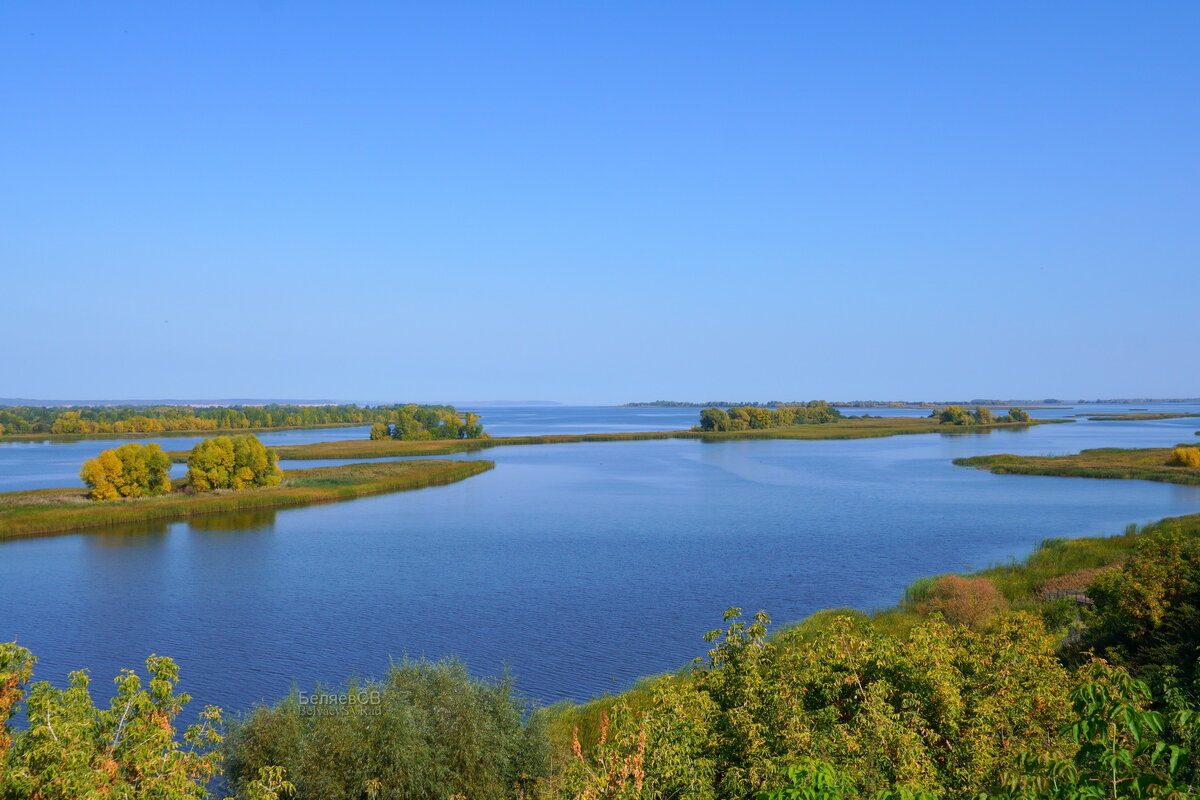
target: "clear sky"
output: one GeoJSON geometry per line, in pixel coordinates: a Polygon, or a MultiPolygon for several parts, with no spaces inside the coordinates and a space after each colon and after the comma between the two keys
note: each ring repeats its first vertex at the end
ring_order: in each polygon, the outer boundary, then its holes
{"type": "Polygon", "coordinates": [[[5,2],[0,5],[0,398],[275,397],[383,400],[548,399],[572,402],[733,399],[1200,396],[1200,2],[421,2],[5,2]]]}

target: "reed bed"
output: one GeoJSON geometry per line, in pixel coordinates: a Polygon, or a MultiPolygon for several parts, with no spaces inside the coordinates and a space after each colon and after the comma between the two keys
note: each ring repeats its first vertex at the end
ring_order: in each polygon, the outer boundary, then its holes
{"type": "Polygon", "coordinates": [[[956,459],[953,463],[957,465],[985,469],[997,474],[1013,474],[1112,479],[1138,479],[1200,486],[1200,468],[1168,465],[1172,452],[1171,448],[1124,449],[1120,448],[1096,448],[1082,451],[1078,454],[1062,456],[1024,456],[1009,454],[1000,454],[956,459]]]}

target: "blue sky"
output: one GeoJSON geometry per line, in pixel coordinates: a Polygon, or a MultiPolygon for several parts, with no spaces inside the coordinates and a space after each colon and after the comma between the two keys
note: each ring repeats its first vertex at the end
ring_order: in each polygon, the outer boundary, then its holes
{"type": "Polygon", "coordinates": [[[1200,3],[1169,3],[631,3],[9,2],[0,7],[0,398],[272,397],[386,400],[508,399],[614,402],[638,399],[1199,396],[1200,187],[1200,3]]]}

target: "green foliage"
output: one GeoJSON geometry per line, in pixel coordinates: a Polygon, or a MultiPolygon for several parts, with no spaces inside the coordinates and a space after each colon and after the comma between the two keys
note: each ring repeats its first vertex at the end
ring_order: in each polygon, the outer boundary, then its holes
{"type": "Polygon", "coordinates": [[[950,405],[940,411],[935,411],[934,414],[941,424],[966,425],[973,424],[974,420],[970,412],[962,406],[950,405]]]}
{"type": "Polygon", "coordinates": [[[1037,798],[1059,798],[1066,800],[1137,798],[1180,798],[1194,796],[1196,786],[1187,780],[1194,771],[1193,755],[1174,740],[1179,732],[1194,733],[1200,717],[1193,708],[1175,712],[1170,717],[1149,708],[1153,699],[1148,686],[1123,670],[1095,660],[1083,669],[1080,683],[1071,696],[1075,720],[1065,730],[1075,750],[1069,758],[1043,759],[1030,752],[1024,754],[1019,770],[1010,777],[1011,794],[1005,796],[1014,800],[1033,800],[1037,798]]]}
{"type": "Polygon", "coordinates": [[[758,405],[735,406],[726,410],[717,407],[703,409],[700,413],[700,425],[693,430],[705,432],[716,432],[762,430],[808,424],[820,424],[837,422],[842,416],[839,410],[825,401],[813,401],[803,404],[781,405],[776,410],[758,405]]]}
{"type": "Polygon", "coordinates": [[[222,436],[203,440],[193,448],[188,459],[188,484],[194,491],[205,492],[221,489],[241,490],[278,485],[283,477],[278,465],[278,457],[274,450],[267,448],[255,435],[247,434],[233,437],[222,436]]]}
{"type": "Polygon", "coordinates": [[[94,500],[110,500],[128,497],[143,497],[163,494],[170,491],[170,460],[157,444],[145,444],[129,443],[113,449],[104,451],[97,457],[84,462],[80,472],[81,479],[91,490],[89,496],[94,500]]]}
{"type": "MultiPolygon", "coordinates": [[[[183,406],[105,406],[75,407],[69,410],[52,407],[18,406],[0,408],[0,435],[9,434],[103,435],[171,432],[240,431],[396,422],[399,415],[406,409],[418,409],[423,413],[436,415],[448,412],[458,416],[451,406],[385,405],[375,407],[352,405],[305,406],[269,404],[261,406],[225,406],[198,408],[183,406]]],[[[465,426],[478,425],[478,416],[473,421],[463,420],[465,426]]],[[[483,433],[480,426],[476,435],[483,433]]]]}
{"type": "Polygon", "coordinates": [[[730,430],[730,418],[728,413],[723,408],[704,408],[700,413],[700,429],[707,431],[725,431],[730,430]]]}
{"type": "Polygon", "coordinates": [[[389,423],[378,423],[372,427],[370,439],[377,440],[387,438],[406,441],[463,439],[477,439],[485,436],[479,416],[470,412],[459,412],[451,406],[428,406],[408,405],[397,409],[389,423]]]}
{"type": "Polygon", "coordinates": [[[1139,539],[1133,556],[1120,568],[1100,575],[1087,591],[1096,603],[1090,627],[1079,647],[1094,649],[1110,661],[1125,666],[1143,677],[1153,677],[1167,666],[1185,682],[1200,688],[1200,595],[1200,538],[1187,534],[1176,524],[1161,527],[1139,539]]]}
{"type": "MultiPolygon", "coordinates": [[[[116,678],[117,692],[106,709],[93,706],[86,672],[71,673],[66,689],[59,689],[46,682],[33,683],[24,699],[28,726],[14,733],[4,717],[0,742],[12,742],[6,755],[0,751],[0,796],[8,800],[89,800],[110,797],[114,798],[179,800],[207,797],[206,783],[218,770],[216,747],[221,743],[219,710],[210,707],[201,712],[199,722],[187,728],[178,739],[174,723],[189,696],[175,693],[179,670],[170,659],[152,656],[145,663],[150,679],[146,685],[136,673],[126,670],[116,678]]],[[[31,672],[32,656],[10,643],[0,646],[0,693],[0,702],[19,699],[31,672]]]]}
{"type": "Polygon", "coordinates": [[[311,694],[296,691],[274,706],[258,708],[233,726],[226,770],[233,786],[241,791],[249,778],[259,775],[263,765],[284,765],[299,797],[326,800],[355,800],[366,796],[392,800],[444,800],[456,795],[481,800],[498,799],[533,790],[548,770],[545,740],[537,717],[523,718],[526,703],[514,694],[509,679],[489,683],[471,678],[462,664],[454,661],[430,662],[406,660],[392,666],[383,680],[348,684],[340,690],[327,691],[319,687],[311,694]]]}
{"type": "Polygon", "coordinates": [[[979,406],[972,410],[972,421],[976,424],[989,424],[994,422],[993,416],[991,411],[988,407],[979,406]]]}
{"type": "Polygon", "coordinates": [[[764,613],[746,622],[734,608],[726,616],[727,628],[706,635],[712,646],[707,659],[682,679],[658,683],[649,706],[639,712],[617,703],[601,745],[575,745],[576,757],[559,787],[559,797],[658,797],[749,798],[772,787],[791,764],[832,763],[846,778],[840,789],[845,797],[920,796],[922,792],[965,798],[986,790],[1017,764],[1016,743],[1035,742],[1040,753],[1061,756],[1068,746],[1058,732],[1068,717],[1069,676],[1053,656],[1053,643],[1033,617],[1017,614],[1002,617],[988,632],[979,633],[934,619],[921,623],[904,640],[875,631],[861,620],[833,620],[822,637],[784,634],[769,640],[764,613]]]}

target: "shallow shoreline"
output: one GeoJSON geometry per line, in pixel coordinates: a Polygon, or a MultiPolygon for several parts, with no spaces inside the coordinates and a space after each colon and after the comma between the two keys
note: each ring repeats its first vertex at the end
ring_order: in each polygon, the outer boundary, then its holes
{"type": "Polygon", "coordinates": [[[114,526],[155,521],[176,521],[198,516],[256,509],[274,509],[305,506],[453,483],[492,469],[494,462],[481,460],[429,460],[336,466],[284,471],[283,481],[277,486],[236,492],[224,491],[201,494],[189,494],[179,491],[156,497],[99,502],[88,500],[84,489],[44,489],[0,494],[0,541],[54,534],[100,530],[114,526]]]}
{"type": "Polygon", "coordinates": [[[1132,449],[1112,448],[1099,448],[1084,450],[1077,454],[1062,456],[1023,456],[1011,454],[986,455],[955,459],[955,465],[988,470],[995,474],[1010,474],[1107,479],[1145,480],[1188,485],[1200,485],[1200,468],[1168,465],[1173,447],[1132,449]]]}

